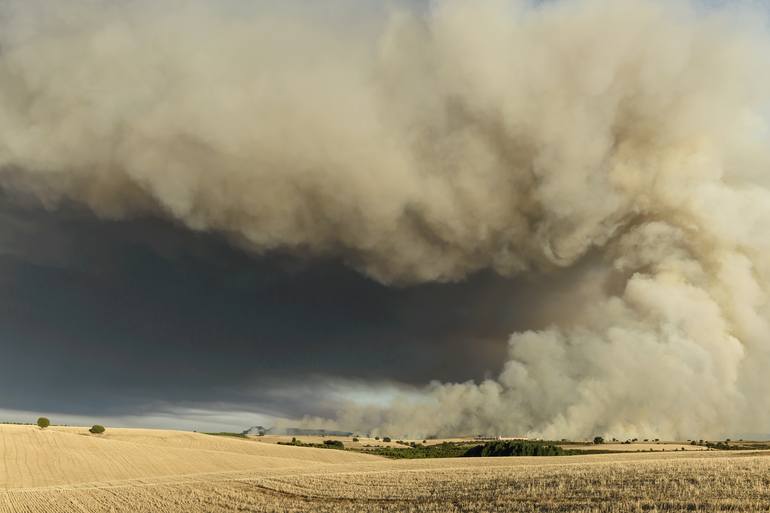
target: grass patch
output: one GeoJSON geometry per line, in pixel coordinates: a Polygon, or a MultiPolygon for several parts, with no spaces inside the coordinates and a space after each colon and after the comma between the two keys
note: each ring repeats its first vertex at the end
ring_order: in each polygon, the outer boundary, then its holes
{"type": "Polygon", "coordinates": [[[466,443],[448,442],[434,445],[424,445],[418,444],[413,447],[396,448],[390,447],[380,447],[363,451],[368,454],[372,454],[394,459],[411,459],[463,457],[474,445],[466,443]]]}
{"type": "Polygon", "coordinates": [[[244,433],[224,432],[205,432],[207,433],[202,433],[204,434],[216,436],[223,436],[241,438],[247,438],[247,435],[243,434],[244,433]]]}
{"type": "Polygon", "coordinates": [[[361,451],[368,454],[372,454],[394,459],[448,458],[469,457],[535,456],[565,456],[610,453],[614,451],[598,449],[587,450],[565,449],[553,442],[541,441],[492,441],[482,444],[477,444],[466,442],[446,442],[435,445],[423,445],[419,444],[402,448],[382,447],[361,451]]]}

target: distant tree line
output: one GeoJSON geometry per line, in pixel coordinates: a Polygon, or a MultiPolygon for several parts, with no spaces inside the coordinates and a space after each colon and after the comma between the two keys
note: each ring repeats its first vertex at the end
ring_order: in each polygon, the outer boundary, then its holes
{"type": "Polygon", "coordinates": [[[478,445],[466,451],[464,456],[469,457],[489,457],[512,456],[561,456],[571,453],[558,446],[548,443],[542,443],[527,441],[491,441],[482,445],[478,445]]]}
{"type": "Polygon", "coordinates": [[[305,447],[323,448],[344,450],[345,448],[343,442],[338,440],[324,440],[322,444],[310,443],[305,443],[299,440],[294,436],[290,442],[277,442],[277,444],[282,445],[287,445],[305,447]]]}
{"type": "Polygon", "coordinates": [[[559,456],[571,454],[578,452],[565,450],[555,444],[533,441],[491,441],[484,444],[469,444],[465,442],[445,442],[433,445],[425,445],[413,442],[403,444],[409,448],[378,447],[365,452],[368,454],[373,454],[395,459],[449,458],[454,457],[487,457],[510,456],[559,456]]]}
{"type": "Polygon", "coordinates": [[[469,448],[468,444],[445,442],[436,445],[410,444],[408,448],[382,447],[378,447],[364,451],[368,454],[372,454],[394,459],[413,459],[434,458],[465,457],[469,448]]]}

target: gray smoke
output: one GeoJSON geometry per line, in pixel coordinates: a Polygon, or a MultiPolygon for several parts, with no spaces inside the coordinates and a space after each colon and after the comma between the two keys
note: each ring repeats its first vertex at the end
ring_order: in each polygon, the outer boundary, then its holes
{"type": "Polygon", "coordinates": [[[499,377],[479,383],[433,384],[415,397],[400,398],[387,405],[351,405],[339,414],[342,425],[424,435],[467,432],[537,434],[545,437],[642,434],[677,437],[767,430],[770,423],[770,356],[768,292],[770,288],[770,151],[767,120],[769,40],[760,13],[741,8],[704,8],[682,1],[647,0],[530,2],[511,0],[436,0],[424,10],[398,5],[385,9],[341,3],[307,6],[275,3],[107,1],[22,2],[6,0],[0,4],[0,187],[19,201],[36,201],[51,209],[73,201],[106,218],[159,215],[197,230],[221,231],[250,251],[286,250],[339,257],[376,280],[397,285],[458,279],[488,267],[504,275],[572,266],[589,253],[597,255],[602,268],[586,275],[574,300],[556,306],[550,330],[512,334],[509,359],[499,377]]]}

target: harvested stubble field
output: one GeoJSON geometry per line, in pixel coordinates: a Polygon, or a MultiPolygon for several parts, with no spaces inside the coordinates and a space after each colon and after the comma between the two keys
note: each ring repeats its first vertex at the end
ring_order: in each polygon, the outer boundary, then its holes
{"type": "Polygon", "coordinates": [[[770,452],[676,452],[528,458],[478,458],[394,461],[345,451],[282,446],[251,441],[172,431],[112,429],[102,436],[87,435],[85,428],[50,428],[44,431],[30,426],[0,426],[0,512],[220,512],[243,511],[266,512],[466,512],[739,511],[770,512],[770,452]]]}

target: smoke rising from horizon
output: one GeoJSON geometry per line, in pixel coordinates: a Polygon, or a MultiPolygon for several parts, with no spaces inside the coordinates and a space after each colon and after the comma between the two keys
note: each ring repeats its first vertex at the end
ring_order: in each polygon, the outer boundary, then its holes
{"type": "Polygon", "coordinates": [[[572,267],[590,254],[599,264],[580,281],[581,290],[553,307],[552,328],[511,335],[509,357],[500,376],[479,383],[433,384],[414,397],[393,400],[390,406],[352,404],[341,411],[337,422],[351,427],[419,435],[465,433],[527,433],[546,437],[642,434],[677,437],[767,430],[770,420],[770,383],[763,375],[770,366],[770,237],[770,152],[767,129],[769,39],[761,19],[748,11],[700,8],[687,2],[570,0],[538,4],[512,0],[439,0],[422,13],[406,5],[344,20],[318,6],[260,4],[258,11],[235,2],[78,2],[9,2],[0,3],[0,187],[18,201],[38,202],[50,209],[75,202],[108,219],[159,216],[193,229],[227,234],[234,243],[258,254],[277,249],[338,258],[374,279],[393,286],[459,280],[485,268],[507,275],[572,267]]]}

